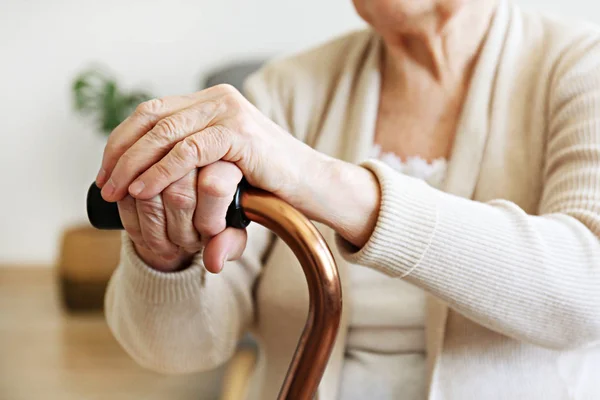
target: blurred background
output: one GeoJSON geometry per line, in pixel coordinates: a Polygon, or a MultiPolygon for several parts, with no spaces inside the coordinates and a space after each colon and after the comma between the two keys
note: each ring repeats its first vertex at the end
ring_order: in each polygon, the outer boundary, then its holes
{"type": "MultiPolygon", "coordinates": [[[[107,132],[144,98],[192,92],[221,81],[239,85],[245,76],[270,58],[304,49],[364,25],[355,13],[350,0],[302,1],[252,0],[173,0],[168,2],[152,0],[25,0],[0,0],[0,268],[0,399],[125,399],[143,397],[147,399],[219,399],[223,370],[187,376],[164,376],[141,369],[130,360],[111,337],[102,315],[102,294],[107,281],[118,260],[119,233],[94,231],[85,222],[85,191],[97,172],[107,132]]],[[[516,0],[527,8],[537,9],[600,24],[600,4],[586,0],[516,0]]]]}

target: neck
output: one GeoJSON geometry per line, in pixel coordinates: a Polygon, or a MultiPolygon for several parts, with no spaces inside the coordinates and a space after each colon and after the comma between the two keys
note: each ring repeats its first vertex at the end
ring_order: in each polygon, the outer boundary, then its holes
{"type": "Polygon", "coordinates": [[[387,85],[409,89],[422,90],[424,85],[442,86],[448,89],[467,84],[472,70],[489,27],[496,4],[496,0],[479,0],[468,3],[452,14],[448,14],[441,10],[437,10],[415,22],[414,26],[387,36],[382,35],[384,43],[383,62],[383,77],[387,85]]]}

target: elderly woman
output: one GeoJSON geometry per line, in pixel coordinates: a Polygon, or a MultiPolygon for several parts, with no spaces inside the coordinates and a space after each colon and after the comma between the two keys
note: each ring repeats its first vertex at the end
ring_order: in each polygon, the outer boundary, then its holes
{"type": "Polygon", "coordinates": [[[274,399],[283,379],[306,316],[308,294],[300,268],[290,250],[263,228],[252,225],[247,232],[225,227],[225,211],[242,175],[253,185],[276,194],[316,221],[334,251],[343,281],[345,309],[336,345],[319,390],[319,399],[533,399],[600,398],[600,56],[600,34],[586,27],[575,27],[522,11],[510,2],[489,0],[355,0],[356,10],[373,28],[347,35],[304,53],[272,62],[247,81],[247,100],[229,86],[219,86],[186,96],[167,97],[142,104],[110,137],[97,180],[107,201],[117,201],[126,231],[121,264],[112,278],[106,300],[108,322],[120,344],[142,365],[160,371],[176,373],[213,369],[230,358],[242,333],[250,331],[260,340],[261,356],[249,398],[274,399]]]}

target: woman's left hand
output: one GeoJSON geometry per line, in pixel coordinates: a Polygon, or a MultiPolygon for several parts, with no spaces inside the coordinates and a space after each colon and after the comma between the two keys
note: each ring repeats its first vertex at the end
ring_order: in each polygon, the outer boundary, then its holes
{"type": "Polygon", "coordinates": [[[189,95],[151,100],[140,105],[133,114],[117,127],[108,140],[97,182],[102,189],[102,197],[108,201],[119,201],[129,194],[138,199],[150,199],[194,169],[209,165],[219,160],[229,161],[237,165],[251,185],[275,194],[312,218],[327,223],[327,214],[333,211],[324,207],[348,207],[342,204],[335,204],[335,196],[348,196],[347,190],[335,186],[336,181],[343,185],[353,182],[359,192],[364,191],[364,178],[374,183],[375,179],[368,171],[353,165],[339,162],[314,150],[285,131],[265,116],[230,85],[220,85],[189,95]]]}

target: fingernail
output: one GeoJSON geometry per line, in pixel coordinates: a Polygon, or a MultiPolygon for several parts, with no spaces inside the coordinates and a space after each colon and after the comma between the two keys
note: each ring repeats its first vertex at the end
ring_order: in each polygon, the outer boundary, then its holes
{"type": "Polygon", "coordinates": [[[109,179],[105,186],[103,187],[101,192],[102,196],[106,199],[108,197],[112,196],[112,195],[115,191],[115,185],[112,179],[113,178],[109,179]]]}
{"type": "Polygon", "coordinates": [[[140,194],[145,187],[145,185],[143,181],[134,181],[129,187],[129,193],[133,196],[140,194]]]}
{"type": "Polygon", "coordinates": [[[101,168],[97,175],[96,179],[96,183],[98,186],[102,186],[105,183],[106,177],[107,174],[105,169],[101,168]]]}

